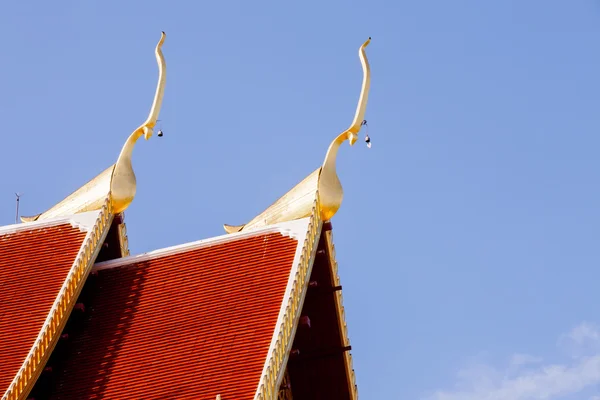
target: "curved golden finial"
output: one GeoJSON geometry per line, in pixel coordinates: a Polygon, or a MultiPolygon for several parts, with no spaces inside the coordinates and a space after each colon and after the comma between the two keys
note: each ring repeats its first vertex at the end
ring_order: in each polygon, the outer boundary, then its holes
{"type": "Polygon", "coordinates": [[[235,233],[243,230],[306,217],[310,215],[317,192],[320,198],[320,212],[323,222],[331,219],[340,208],[343,197],[343,190],[336,171],[336,159],[340,145],[347,139],[352,146],[356,141],[365,115],[370,87],[370,68],[366,54],[365,49],[370,43],[371,37],[359,47],[359,56],[363,71],[363,81],[360,95],[354,118],[349,128],[344,131],[333,140],[328,149],[322,166],[308,176],[263,212],[246,224],[237,226],[223,225],[226,233],[235,233]]]}
{"type": "Polygon", "coordinates": [[[321,216],[324,221],[330,220],[340,207],[343,197],[343,190],[336,171],[336,160],[338,151],[340,146],[344,141],[348,140],[351,147],[356,141],[365,115],[370,87],[370,66],[366,54],[365,49],[369,44],[372,38],[368,38],[359,49],[359,56],[363,70],[363,79],[361,91],[354,118],[349,128],[336,137],[329,146],[321,171],[319,183],[319,190],[321,197],[321,216]]]}
{"type": "Polygon", "coordinates": [[[131,158],[134,146],[138,139],[143,135],[147,141],[151,137],[159,115],[163,99],[166,81],[166,63],[161,49],[166,36],[165,32],[161,32],[161,37],[155,49],[155,53],[159,71],[159,77],[153,102],[148,116],[144,123],[132,132],[123,146],[116,163],[108,168],[74,192],[62,201],[43,213],[29,217],[21,217],[22,222],[29,222],[100,209],[110,192],[114,213],[117,214],[125,210],[133,200],[136,192],[136,178],[131,163],[131,158]]]}
{"type": "Polygon", "coordinates": [[[134,146],[138,139],[143,135],[146,140],[151,137],[159,115],[162,104],[166,82],[166,63],[161,49],[166,36],[165,32],[161,32],[161,37],[155,49],[156,58],[159,70],[159,77],[153,102],[148,116],[145,122],[132,132],[123,147],[113,170],[111,180],[110,190],[112,195],[114,212],[117,213],[124,211],[129,205],[135,196],[136,190],[136,178],[131,163],[131,158],[134,146]]]}

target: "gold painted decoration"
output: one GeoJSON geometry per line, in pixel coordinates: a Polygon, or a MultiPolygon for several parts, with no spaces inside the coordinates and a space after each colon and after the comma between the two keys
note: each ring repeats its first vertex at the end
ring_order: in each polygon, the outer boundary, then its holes
{"type": "Polygon", "coordinates": [[[323,221],[329,221],[340,208],[343,198],[343,190],[336,171],[336,160],[338,151],[342,143],[347,140],[352,147],[357,140],[359,131],[364,120],[370,85],[370,68],[366,54],[365,49],[370,43],[371,37],[359,47],[359,56],[363,71],[363,79],[361,91],[355,115],[350,127],[337,136],[330,145],[322,165],[264,211],[246,224],[237,226],[223,225],[226,233],[233,233],[252,228],[256,228],[281,222],[303,218],[309,216],[318,191],[320,198],[320,216],[323,221]]]}
{"type": "Polygon", "coordinates": [[[159,71],[158,83],[150,112],[145,122],[132,132],[123,146],[116,163],[105,170],[83,186],[78,189],[62,201],[43,213],[29,217],[21,217],[22,222],[27,222],[52,218],[100,209],[110,191],[113,211],[116,214],[124,211],[131,204],[136,192],[136,179],[131,162],[131,158],[134,146],[138,139],[142,136],[147,140],[151,137],[158,118],[162,103],[166,81],[166,63],[161,49],[166,36],[163,31],[155,50],[155,53],[159,71]]]}

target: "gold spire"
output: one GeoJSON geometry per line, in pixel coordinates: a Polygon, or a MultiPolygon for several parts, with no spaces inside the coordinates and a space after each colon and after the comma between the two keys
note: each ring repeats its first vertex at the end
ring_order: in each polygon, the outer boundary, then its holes
{"type": "Polygon", "coordinates": [[[281,222],[302,218],[309,216],[316,196],[320,197],[320,212],[322,220],[326,221],[332,218],[340,208],[343,197],[343,190],[336,171],[336,159],[340,145],[347,140],[351,146],[356,142],[361,125],[364,119],[370,86],[370,69],[365,50],[371,39],[371,37],[359,47],[359,56],[363,70],[363,81],[360,95],[354,118],[349,128],[337,136],[329,146],[323,165],[308,176],[268,208],[245,225],[236,226],[224,225],[225,231],[231,233],[281,222]]]}
{"type": "Polygon", "coordinates": [[[161,49],[166,36],[163,31],[155,50],[155,54],[159,70],[159,79],[150,112],[145,122],[132,132],[123,147],[116,163],[105,170],[59,203],[43,213],[30,217],[21,217],[22,222],[28,222],[95,210],[101,208],[110,191],[113,211],[116,214],[125,210],[133,200],[136,192],[136,180],[131,161],[131,157],[135,143],[143,134],[146,140],[151,137],[158,118],[162,103],[166,79],[166,63],[161,49]]]}

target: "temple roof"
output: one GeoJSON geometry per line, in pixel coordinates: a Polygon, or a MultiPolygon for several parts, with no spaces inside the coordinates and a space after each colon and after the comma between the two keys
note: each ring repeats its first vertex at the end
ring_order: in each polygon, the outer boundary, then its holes
{"type": "Polygon", "coordinates": [[[267,374],[268,361],[276,351],[280,328],[291,310],[287,306],[291,297],[298,298],[298,269],[303,268],[306,275],[314,244],[319,234],[310,217],[254,230],[233,234],[96,264],[84,290],[89,297],[80,333],[73,336],[55,381],[53,398],[214,398],[220,394],[223,399],[253,399],[267,374]]]}
{"type": "Polygon", "coordinates": [[[0,393],[12,393],[16,396],[32,383],[49,354],[67,316],[63,309],[72,304],[79,283],[91,266],[92,258],[100,239],[97,228],[102,212],[94,211],[69,217],[47,220],[40,222],[0,227],[0,288],[0,361],[0,393]]]}
{"type": "Polygon", "coordinates": [[[164,31],[155,51],[160,74],[149,117],[127,139],[115,164],[43,213],[22,219],[25,224],[0,228],[0,283],[4,289],[0,295],[0,389],[8,400],[22,399],[27,394],[39,399],[124,398],[276,399],[280,390],[293,391],[295,399],[311,398],[326,393],[326,398],[357,399],[357,394],[329,221],[341,206],[344,193],[335,168],[338,149],[346,141],[353,146],[363,125],[370,83],[370,70],[365,51],[370,38],[358,49],[364,78],[353,122],[331,142],[322,165],[260,214],[242,226],[225,225],[226,235],[130,257],[122,214],[136,195],[136,180],[131,161],[133,146],[140,137],[150,138],[157,123],[165,86],[166,66],[161,47],[165,38],[164,31]],[[291,389],[289,380],[299,383],[291,389]],[[298,325],[305,327],[297,336],[298,325]]]}

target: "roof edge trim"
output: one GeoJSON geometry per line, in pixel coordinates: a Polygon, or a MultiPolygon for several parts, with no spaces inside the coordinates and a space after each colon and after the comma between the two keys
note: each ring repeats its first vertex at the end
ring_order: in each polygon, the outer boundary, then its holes
{"type": "Polygon", "coordinates": [[[74,227],[78,228],[82,231],[87,231],[91,230],[96,222],[100,210],[95,210],[82,213],[48,219],[34,222],[20,223],[2,226],[0,228],[0,235],[12,234],[30,230],[56,226],[66,223],[70,223],[74,227]]]}
{"type": "MultiPolygon", "coordinates": [[[[92,213],[97,215],[92,226],[88,230],[87,234],[68,274],[57,296],[37,337],[19,370],[7,390],[2,397],[2,400],[18,400],[31,390],[41,371],[40,368],[46,363],[67,320],[84,283],[99,252],[100,248],[99,244],[105,239],[113,219],[111,195],[107,196],[101,209],[92,213]]],[[[88,221],[88,215],[81,218],[74,218],[75,223],[80,223],[83,227],[88,221]]]]}
{"type": "Polygon", "coordinates": [[[322,228],[322,221],[320,215],[320,206],[319,193],[316,192],[311,215],[302,238],[298,237],[299,242],[294,261],[280,310],[274,333],[258,387],[254,399],[259,400],[275,399],[285,371],[285,367],[292,345],[306,293],[322,228]]]}
{"type": "MultiPolygon", "coordinates": [[[[350,346],[350,342],[348,334],[348,329],[345,316],[345,309],[343,305],[343,298],[342,291],[337,291],[334,297],[340,328],[342,342],[344,346],[350,346]]],[[[325,235],[325,240],[329,257],[329,263],[335,286],[341,286],[341,283],[338,271],[338,265],[336,259],[335,247],[333,241],[333,235],[332,230],[328,230],[325,235]]],[[[344,362],[348,379],[349,390],[352,400],[358,399],[358,390],[355,371],[353,367],[353,359],[350,351],[346,351],[344,354],[344,362]]]]}
{"type": "Polygon", "coordinates": [[[243,239],[267,233],[278,233],[296,239],[306,234],[306,227],[309,217],[298,220],[278,223],[266,227],[235,233],[222,235],[174,246],[164,248],[136,255],[101,262],[94,265],[92,270],[100,270],[119,267],[135,263],[147,261],[167,256],[181,253],[243,239]]]}
{"type": "Polygon", "coordinates": [[[86,231],[88,232],[94,228],[98,221],[98,217],[100,213],[100,210],[96,210],[94,211],[77,214],[75,214],[69,218],[69,222],[70,222],[72,226],[80,229],[80,231],[86,231]]]}
{"type": "MultiPolygon", "coordinates": [[[[307,236],[308,232],[308,225],[311,221],[311,217],[307,217],[300,219],[278,224],[282,227],[280,231],[282,235],[287,236],[298,241],[299,243],[299,250],[301,250],[303,246],[307,236]]],[[[299,260],[299,255],[297,252],[294,261],[294,266],[299,260]]],[[[231,233],[227,236],[231,237],[231,233]]]]}
{"type": "MultiPolygon", "coordinates": [[[[271,337],[271,342],[265,360],[269,360],[273,354],[275,349],[278,344],[279,333],[285,321],[287,308],[285,307],[289,302],[292,296],[292,292],[294,287],[294,283],[298,278],[300,268],[303,261],[303,250],[311,240],[311,222],[309,218],[302,219],[303,225],[303,234],[299,237],[291,237],[298,241],[288,279],[273,333],[271,337]]],[[[309,261],[309,271],[306,275],[310,276],[314,259],[314,251],[309,261]]],[[[290,336],[292,341],[295,334],[295,329],[297,325],[297,318],[295,318],[294,323],[292,327],[293,331],[290,336]]],[[[267,372],[267,368],[269,364],[265,361],[261,375],[262,378],[267,372]]],[[[302,296],[302,304],[305,296],[302,296]]],[[[287,353],[289,354],[289,349],[287,353]]],[[[317,238],[318,240],[318,231],[317,238]]]]}

